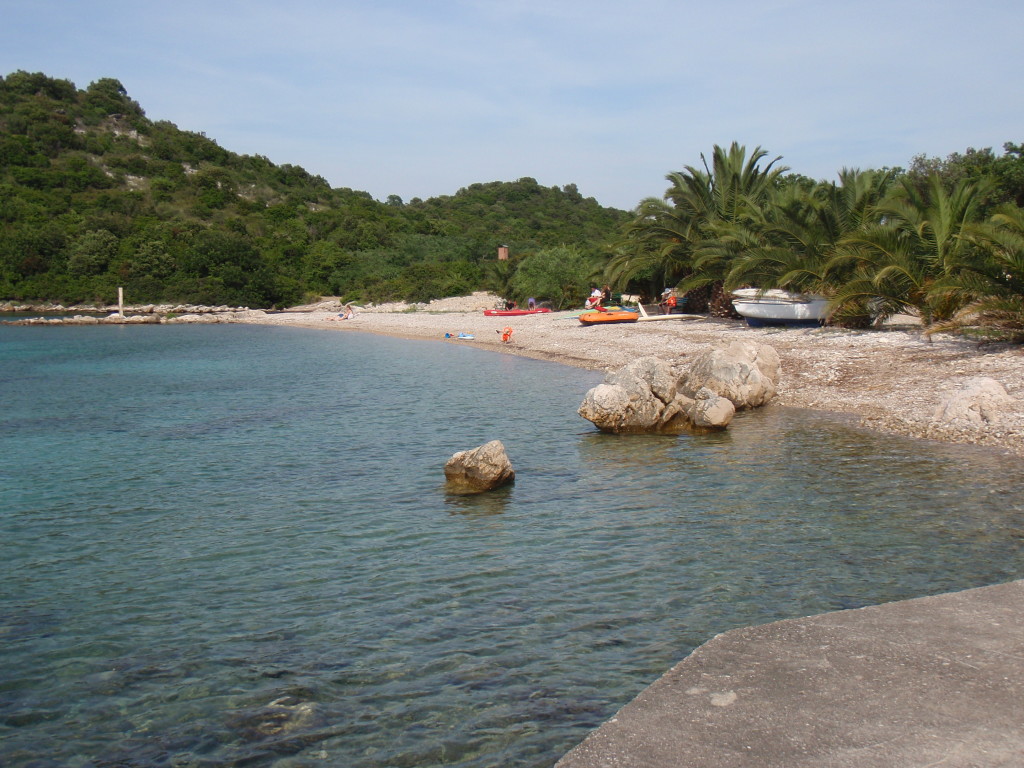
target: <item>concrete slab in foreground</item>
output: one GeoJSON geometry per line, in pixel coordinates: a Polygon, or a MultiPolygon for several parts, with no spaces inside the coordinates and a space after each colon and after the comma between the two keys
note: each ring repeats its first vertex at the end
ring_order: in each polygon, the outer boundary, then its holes
{"type": "Polygon", "coordinates": [[[1024,766],[1024,580],[1011,583],[735,630],[716,636],[659,679],[556,764],[560,768],[628,767],[633,768],[866,768],[1024,766]]]}

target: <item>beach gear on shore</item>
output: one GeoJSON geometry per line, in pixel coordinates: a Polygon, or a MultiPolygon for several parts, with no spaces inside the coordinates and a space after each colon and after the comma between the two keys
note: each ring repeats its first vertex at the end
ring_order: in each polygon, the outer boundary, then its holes
{"type": "Polygon", "coordinates": [[[550,308],[535,308],[533,309],[516,309],[502,310],[496,309],[484,310],[484,316],[522,316],[536,314],[548,313],[552,311],[550,308]]]}
{"type": "Polygon", "coordinates": [[[582,325],[590,325],[631,322],[636,322],[640,317],[639,312],[627,310],[623,310],[611,311],[606,310],[600,311],[585,312],[579,315],[579,320],[582,325]]]}
{"type": "Polygon", "coordinates": [[[638,322],[653,321],[682,320],[704,320],[704,316],[692,314],[663,314],[649,315],[641,302],[636,305],[640,315],[638,322]]]}

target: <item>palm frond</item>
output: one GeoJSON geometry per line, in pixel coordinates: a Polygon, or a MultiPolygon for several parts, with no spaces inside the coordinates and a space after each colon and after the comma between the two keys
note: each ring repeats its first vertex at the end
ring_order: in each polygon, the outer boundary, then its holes
{"type": "Polygon", "coordinates": [[[1008,297],[986,297],[964,307],[948,320],[928,325],[924,331],[927,336],[942,332],[970,333],[984,340],[1024,343],[1024,297],[1018,296],[1008,297]]]}

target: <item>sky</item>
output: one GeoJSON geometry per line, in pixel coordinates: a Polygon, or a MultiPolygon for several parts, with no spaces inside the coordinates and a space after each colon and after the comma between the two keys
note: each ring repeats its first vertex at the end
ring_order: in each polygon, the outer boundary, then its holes
{"type": "Polygon", "coordinates": [[[336,186],[368,192],[378,200],[452,195],[469,184],[532,177],[546,187],[576,184],[580,193],[608,206],[631,210],[644,198],[664,195],[667,173],[702,164],[715,145],[760,147],[793,171],[817,179],[834,179],[842,168],[907,167],[916,154],[943,158],[954,152],[1024,142],[1024,4],[1018,0],[635,0],[174,0],[0,0],[0,76],[21,70],[72,81],[81,90],[100,78],[117,78],[152,120],[165,120],[213,139],[225,149],[302,167],[336,186]]]}

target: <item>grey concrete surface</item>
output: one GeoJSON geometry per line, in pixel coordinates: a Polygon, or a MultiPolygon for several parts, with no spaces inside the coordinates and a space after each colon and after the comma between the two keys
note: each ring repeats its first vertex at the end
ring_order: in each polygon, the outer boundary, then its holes
{"type": "Polygon", "coordinates": [[[558,768],[926,768],[1024,767],[1024,580],[1010,583],[734,630],[714,637],[656,681],[557,763],[558,768]]]}

